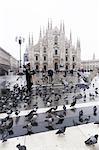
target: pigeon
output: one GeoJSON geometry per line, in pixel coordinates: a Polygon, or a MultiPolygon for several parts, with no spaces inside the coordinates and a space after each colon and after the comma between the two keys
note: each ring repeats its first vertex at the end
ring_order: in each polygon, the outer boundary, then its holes
{"type": "Polygon", "coordinates": [[[32,129],[32,125],[33,124],[29,123],[25,126],[22,127],[27,129],[27,134],[25,135],[29,135],[33,134],[32,129]]]}
{"type": "Polygon", "coordinates": [[[7,140],[8,134],[7,130],[5,131],[3,131],[2,136],[2,142],[6,142],[7,140]]]}
{"type": "Polygon", "coordinates": [[[52,123],[54,122],[54,118],[52,117],[50,117],[44,121],[48,122],[48,126],[46,127],[52,127],[53,124],[52,123]]]}
{"type": "Polygon", "coordinates": [[[51,113],[53,111],[57,110],[58,106],[50,108],[47,112],[46,110],[46,113],[51,113]]]}
{"type": "Polygon", "coordinates": [[[88,145],[92,145],[97,143],[98,139],[98,134],[97,134],[93,136],[92,136],[84,142],[86,143],[84,144],[88,145]]]}
{"type": "Polygon", "coordinates": [[[33,110],[28,113],[30,114],[25,115],[25,118],[30,119],[31,119],[36,112],[38,110],[33,109],[33,110]]]}
{"type": "Polygon", "coordinates": [[[55,116],[59,119],[57,123],[55,124],[62,124],[64,120],[64,115],[60,114],[55,116]]]}
{"type": "Polygon", "coordinates": [[[73,121],[73,125],[76,126],[81,124],[79,123],[74,120],[73,121]]]}
{"type": "Polygon", "coordinates": [[[52,101],[53,100],[49,100],[49,102],[48,100],[46,104],[49,108],[50,105],[51,107],[52,101]]]}
{"type": "Polygon", "coordinates": [[[95,105],[93,108],[93,115],[97,115],[97,107],[95,105]]]}
{"type": "Polygon", "coordinates": [[[83,121],[85,121],[87,125],[88,121],[89,123],[90,117],[90,116],[86,117],[83,121]]]}
{"type": "Polygon", "coordinates": [[[66,130],[66,126],[63,127],[56,132],[56,134],[60,134],[58,135],[63,134],[64,134],[65,130],[66,130]]]}
{"type": "Polygon", "coordinates": [[[76,102],[76,100],[75,100],[71,103],[70,107],[75,106],[76,102]]]}
{"type": "Polygon", "coordinates": [[[17,108],[15,111],[15,114],[17,117],[20,112],[17,108]]]}
{"type": "Polygon", "coordinates": [[[69,96],[65,96],[64,99],[66,100],[68,97],[69,96]]]}
{"type": "Polygon", "coordinates": [[[9,115],[12,114],[13,111],[10,109],[11,110],[7,110],[7,114],[9,115]]]}
{"type": "Polygon", "coordinates": [[[63,110],[66,111],[66,107],[67,106],[63,105],[63,110]]]}
{"type": "Polygon", "coordinates": [[[83,116],[83,110],[80,110],[79,113],[79,117],[83,116]]]}
{"type": "Polygon", "coordinates": [[[99,121],[95,121],[94,124],[99,124],[99,121]]]}
{"type": "Polygon", "coordinates": [[[19,143],[16,147],[20,150],[27,150],[25,145],[20,145],[19,143]]]}

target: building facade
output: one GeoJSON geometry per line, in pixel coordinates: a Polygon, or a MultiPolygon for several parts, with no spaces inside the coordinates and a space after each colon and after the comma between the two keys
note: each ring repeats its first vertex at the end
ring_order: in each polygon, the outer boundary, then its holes
{"type": "Polygon", "coordinates": [[[2,48],[0,46],[0,75],[3,75],[8,74],[9,70],[11,70],[14,71],[17,67],[18,69],[18,61],[14,58],[7,52],[2,48]],[[13,69],[14,70],[12,70],[12,69],[13,69]]]}
{"type": "Polygon", "coordinates": [[[80,42],[78,39],[75,47],[72,43],[72,36],[70,31],[70,37],[68,40],[67,37],[65,35],[65,28],[64,23],[62,23],[60,24],[60,28],[56,27],[53,28],[52,26],[52,22],[51,22],[47,24],[49,25],[48,26],[46,30],[46,33],[43,32],[43,36],[41,30],[40,31],[39,39],[37,44],[35,46],[33,43],[33,36],[31,39],[29,36],[29,45],[27,49],[27,51],[24,56],[27,57],[25,56],[29,57],[27,59],[30,63],[31,64],[31,68],[42,71],[42,69],[46,70],[50,69],[57,70],[68,70],[72,69],[76,70],[80,68],[81,64],[81,51],[80,42]]]}
{"type": "Polygon", "coordinates": [[[92,70],[93,71],[97,69],[99,70],[99,59],[95,59],[95,54],[93,54],[93,59],[92,60],[88,60],[84,61],[86,60],[82,61],[81,62],[81,68],[83,68],[83,69],[88,71],[89,69],[89,71],[92,70]]]}
{"type": "Polygon", "coordinates": [[[18,72],[19,66],[19,61],[15,59],[11,54],[10,57],[10,71],[15,72],[15,73],[18,72]]]}

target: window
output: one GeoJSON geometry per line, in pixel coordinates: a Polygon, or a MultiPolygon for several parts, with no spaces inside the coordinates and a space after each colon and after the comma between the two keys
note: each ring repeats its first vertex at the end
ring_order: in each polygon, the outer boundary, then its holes
{"type": "Polygon", "coordinates": [[[55,36],[54,43],[56,46],[58,43],[58,38],[59,37],[55,36]]]}
{"type": "Polygon", "coordinates": [[[68,65],[66,65],[66,70],[68,70],[68,65]]]}
{"type": "Polygon", "coordinates": [[[44,65],[44,69],[46,72],[46,65],[44,65]]]}
{"type": "Polygon", "coordinates": [[[55,55],[59,54],[58,53],[57,49],[55,49],[55,55]]]}
{"type": "Polygon", "coordinates": [[[75,57],[73,55],[73,61],[75,61],[75,57]]]}
{"type": "Polygon", "coordinates": [[[39,70],[39,66],[37,64],[36,66],[36,70],[39,70]]]}
{"type": "Polygon", "coordinates": [[[75,64],[73,64],[73,70],[75,68],[75,64]]]}
{"type": "Polygon", "coordinates": [[[44,47],[44,53],[46,53],[46,47],[44,47]]]}
{"type": "Polygon", "coordinates": [[[44,61],[46,61],[46,56],[44,56],[44,61]]]}
{"type": "Polygon", "coordinates": [[[68,49],[66,49],[66,55],[68,53],[68,49]]]}
{"type": "Polygon", "coordinates": [[[66,61],[68,61],[68,57],[66,55],[66,61]]]}
{"type": "Polygon", "coordinates": [[[36,62],[38,60],[38,56],[36,56],[36,62]]]}

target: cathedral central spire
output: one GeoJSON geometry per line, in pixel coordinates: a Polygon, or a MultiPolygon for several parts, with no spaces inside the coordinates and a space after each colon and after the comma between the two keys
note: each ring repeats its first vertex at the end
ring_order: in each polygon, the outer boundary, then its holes
{"type": "Polygon", "coordinates": [[[41,27],[40,28],[40,33],[39,38],[42,38],[42,34],[41,27]]]}
{"type": "Polygon", "coordinates": [[[70,41],[72,44],[72,34],[70,29],[70,41]]]}
{"type": "Polygon", "coordinates": [[[30,32],[29,34],[29,40],[28,41],[30,47],[30,32]]]}
{"type": "Polygon", "coordinates": [[[33,32],[32,34],[32,46],[33,44],[33,32]]]}
{"type": "Polygon", "coordinates": [[[64,20],[63,23],[63,31],[65,34],[65,29],[64,20]]]}
{"type": "Polygon", "coordinates": [[[48,31],[49,29],[49,18],[48,20],[48,31]]]}

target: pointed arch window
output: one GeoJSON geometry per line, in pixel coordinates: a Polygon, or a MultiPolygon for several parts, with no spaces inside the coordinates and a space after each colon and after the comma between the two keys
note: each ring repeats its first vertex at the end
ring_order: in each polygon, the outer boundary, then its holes
{"type": "Polygon", "coordinates": [[[36,61],[38,61],[38,56],[36,56],[36,61]]]}
{"type": "Polygon", "coordinates": [[[68,61],[68,56],[66,56],[66,61],[68,61]]]}
{"type": "Polygon", "coordinates": [[[43,52],[46,53],[46,47],[44,47],[43,52]]]}
{"type": "Polygon", "coordinates": [[[75,56],[74,57],[73,55],[72,60],[75,61],[75,56]]]}
{"type": "Polygon", "coordinates": [[[44,56],[44,61],[46,61],[46,56],[44,56]]]}
{"type": "Polygon", "coordinates": [[[68,53],[68,49],[66,47],[66,55],[68,53]]]}
{"type": "Polygon", "coordinates": [[[55,50],[55,55],[59,54],[58,53],[58,50],[56,48],[55,50]]]}
{"type": "Polygon", "coordinates": [[[54,44],[57,45],[58,43],[58,37],[56,35],[54,39],[54,44]]]}

